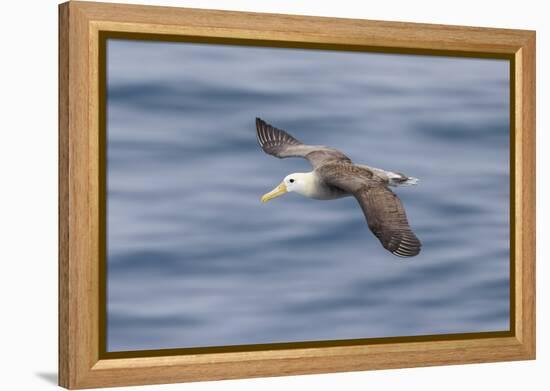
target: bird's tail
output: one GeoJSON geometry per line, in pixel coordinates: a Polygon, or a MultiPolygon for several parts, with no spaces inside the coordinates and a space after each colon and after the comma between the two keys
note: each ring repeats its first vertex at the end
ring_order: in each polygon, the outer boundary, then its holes
{"type": "Polygon", "coordinates": [[[414,177],[407,177],[407,179],[401,184],[410,185],[417,185],[419,181],[419,179],[414,177]]]}
{"type": "Polygon", "coordinates": [[[403,174],[390,172],[388,176],[388,184],[391,186],[412,185],[417,185],[419,181],[419,179],[414,177],[410,177],[403,174]]]}
{"type": "Polygon", "coordinates": [[[418,184],[419,180],[418,178],[408,176],[398,172],[388,171],[381,169],[364,165],[357,164],[361,167],[365,168],[373,172],[377,176],[383,180],[386,181],[389,186],[414,185],[418,184]]]}

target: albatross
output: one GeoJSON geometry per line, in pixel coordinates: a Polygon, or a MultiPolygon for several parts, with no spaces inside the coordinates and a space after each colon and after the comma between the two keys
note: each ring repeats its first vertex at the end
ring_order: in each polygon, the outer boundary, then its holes
{"type": "Polygon", "coordinates": [[[274,127],[261,119],[256,117],[257,141],[264,152],[277,158],[298,157],[308,159],[314,170],[306,173],[294,173],[286,176],[280,184],[268,193],[262,196],[261,201],[265,202],[289,192],[295,192],[309,198],[321,200],[330,200],[348,196],[352,196],[356,198],[366,218],[368,226],[384,247],[393,254],[400,257],[414,257],[421,251],[421,243],[410,227],[401,201],[388,187],[417,184],[418,179],[399,173],[354,163],[346,155],[334,148],[320,145],[306,145],[285,131],[274,127]]]}

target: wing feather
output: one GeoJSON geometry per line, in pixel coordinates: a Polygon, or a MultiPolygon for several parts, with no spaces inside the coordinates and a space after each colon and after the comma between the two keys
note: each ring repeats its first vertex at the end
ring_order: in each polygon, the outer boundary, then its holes
{"type": "Polygon", "coordinates": [[[265,153],[279,158],[296,157],[301,157],[306,159],[311,163],[314,168],[318,167],[329,162],[344,161],[351,163],[350,159],[338,150],[329,147],[313,145],[307,145],[298,140],[285,131],[281,129],[276,128],[259,118],[256,118],[257,141],[265,153]]]}
{"type": "Polygon", "coordinates": [[[420,253],[422,245],[420,241],[410,227],[408,221],[405,210],[398,196],[386,187],[378,184],[377,186],[367,187],[354,194],[360,205],[366,217],[369,228],[380,241],[384,248],[396,255],[402,257],[411,257],[420,253]]]}

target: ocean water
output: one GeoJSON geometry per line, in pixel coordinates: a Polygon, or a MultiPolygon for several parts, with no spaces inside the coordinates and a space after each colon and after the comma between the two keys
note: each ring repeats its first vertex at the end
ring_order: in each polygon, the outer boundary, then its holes
{"type": "Polygon", "coordinates": [[[120,40],[107,41],[107,351],[116,351],[473,332],[509,330],[509,185],[509,62],[502,60],[401,55],[120,40]],[[398,171],[420,178],[420,185],[395,189],[406,208],[410,224],[424,245],[419,256],[402,260],[385,251],[368,228],[360,208],[353,198],[317,202],[292,193],[262,205],[258,199],[290,173],[311,171],[307,161],[299,159],[277,159],[262,153],[255,138],[255,116],[288,131],[302,142],[335,146],[356,162],[398,171]]]}

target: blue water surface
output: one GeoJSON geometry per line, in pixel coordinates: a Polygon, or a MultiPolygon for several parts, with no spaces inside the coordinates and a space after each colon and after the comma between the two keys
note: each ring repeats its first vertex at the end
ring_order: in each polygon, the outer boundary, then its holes
{"type": "Polygon", "coordinates": [[[500,60],[153,42],[109,39],[107,53],[107,207],[107,350],[115,351],[490,331],[509,330],[509,61],[500,60]],[[257,145],[254,119],[258,116],[307,143],[335,146],[356,162],[398,171],[420,178],[419,185],[395,190],[405,205],[411,225],[424,244],[420,256],[401,260],[384,250],[369,230],[354,198],[317,202],[292,193],[262,205],[258,199],[290,173],[310,171],[307,161],[299,159],[280,160],[264,154],[257,145]]]}

